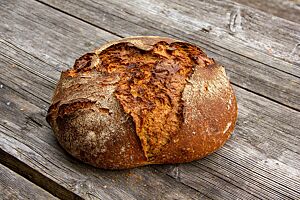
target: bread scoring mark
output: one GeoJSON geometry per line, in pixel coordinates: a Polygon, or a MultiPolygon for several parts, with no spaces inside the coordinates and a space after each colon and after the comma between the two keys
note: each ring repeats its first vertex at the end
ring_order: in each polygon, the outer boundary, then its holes
{"type": "Polygon", "coordinates": [[[66,103],[64,104],[60,104],[59,107],[58,112],[58,116],[61,116],[70,114],[76,111],[81,109],[85,109],[89,108],[96,103],[94,102],[96,101],[91,101],[87,99],[76,99],[71,102],[66,103]]]}
{"type": "MultiPolygon", "coordinates": [[[[162,154],[158,159],[163,158],[168,160],[174,158],[181,160],[191,153],[199,151],[193,147],[182,148],[182,153],[176,156],[159,150],[166,146],[160,142],[166,139],[166,144],[170,142],[179,143],[183,142],[178,137],[180,128],[186,125],[184,120],[189,121],[192,115],[193,120],[188,126],[192,139],[197,139],[204,132],[203,140],[198,141],[200,146],[212,146],[207,148],[211,149],[214,145],[206,142],[216,133],[221,134],[224,129],[230,130],[222,124],[218,127],[214,126],[219,123],[215,120],[208,121],[216,117],[207,116],[207,110],[200,111],[199,106],[204,102],[199,98],[201,92],[205,103],[210,99],[213,101],[219,97],[211,98],[211,92],[215,91],[217,80],[210,85],[210,81],[195,83],[193,79],[195,72],[206,73],[204,80],[208,78],[219,79],[224,70],[223,68],[218,68],[218,73],[210,71],[215,68],[214,61],[206,56],[201,50],[193,46],[191,53],[191,45],[185,43],[172,41],[160,42],[166,40],[159,38],[154,42],[153,38],[148,40],[137,38],[138,43],[130,43],[131,39],[123,42],[118,41],[105,46],[93,53],[87,54],[76,60],[74,68],[62,73],[62,76],[55,91],[51,106],[48,111],[47,120],[51,125],[59,141],[66,150],[74,156],[86,162],[106,168],[122,168],[158,162],[155,158],[155,147],[157,151],[157,155],[162,154]],[[121,82],[130,87],[120,89],[129,93],[135,101],[128,107],[128,111],[116,94],[120,88],[121,82]],[[152,128],[163,127],[158,131],[164,137],[159,137],[154,131],[150,137],[156,140],[150,141],[147,137],[144,145],[139,134],[138,136],[136,125],[140,118],[140,128],[146,128],[142,135],[151,134],[152,128]],[[143,83],[144,75],[149,82],[160,78],[162,87],[158,87],[160,83],[154,86],[162,90],[158,92],[146,84],[147,88],[140,87],[143,83]],[[192,103],[186,104],[184,96],[188,93],[183,90],[192,86],[190,99],[195,99],[192,103]],[[81,107],[72,111],[75,102],[93,102],[93,104],[81,107]],[[190,63],[189,72],[183,73],[182,68],[185,63],[190,63]],[[155,127],[157,121],[162,121],[162,119],[174,119],[175,125],[166,120],[155,127]],[[150,147],[147,152],[143,149],[148,160],[143,157],[141,149],[146,146],[150,147]],[[115,53],[115,55],[108,55],[107,63],[102,63],[106,53],[115,53]],[[135,107],[147,105],[146,114],[143,109],[135,109],[135,107]],[[185,110],[186,105],[193,105],[192,112],[185,110]],[[149,98],[148,91],[155,93],[155,98],[149,98]],[[147,75],[148,65],[156,65],[152,69],[147,75]],[[196,124],[199,119],[205,123],[198,127],[196,124]],[[166,77],[172,77],[171,82],[163,81],[166,77]],[[133,118],[134,114],[131,110],[136,111],[136,119],[133,118]],[[151,121],[151,112],[154,117],[159,116],[151,121]],[[160,111],[172,110],[166,114],[160,111]],[[180,77],[185,77],[184,81],[180,82],[180,77]],[[124,156],[123,163],[118,160],[124,156]],[[65,109],[63,105],[66,105],[71,108],[65,109]],[[63,116],[58,115],[59,109],[63,116]],[[181,91],[179,85],[184,85],[181,91]],[[204,131],[198,128],[202,125],[204,131]],[[126,49],[117,49],[123,46],[126,49]],[[180,94],[175,97],[171,94],[180,94]],[[176,47],[176,42],[181,48],[176,47]],[[140,138],[141,144],[137,143],[140,138]],[[174,128],[169,130],[168,126],[174,128]],[[129,52],[134,54],[125,54],[129,52]]],[[[229,112],[234,109],[235,97],[226,98],[232,93],[228,88],[218,93],[222,101],[222,110],[229,112]]],[[[217,141],[213,139],[213,143],[221,143],[221,139],[217,141]]],[[[124,99],[124,104],[133,101],[124,99]]],[[[230,136],[229,131],[224,137],[230,136]]],[[[212,151],[204,150],[207,154],[212,151]]]]}
{"type": "Polygon", "coordinates": [[[122,125],[121,122],[125,117],[121,110],[116,103],[118,104],[117,100],[114,98],[112,99],[107,99],[106,105],[116,112],[108,114],[106,109],[98,108],[96,104],[92,109],[96,111],[92,112],[81,112],[78,110],[75,118],[69,119],[68,125],[70,127],[64,131],[64,135],[73,139],[71,148],[72,152],[79,153],[79,152],[92,155],[98,155],[107,152],[107,143],[113,143],[117,137],[124,137],[123,134],[127,132],[122,125]],[[116,118],[121,119],[119,122],[116,118]]]}
{"type": "MultiPolygon", "coordinates": [[[[57,137],[66,150],[79,159],[85,160],[87,154],[91,159],[108,153],[107,148],[108,143],[115,142],[116,139],[124,137],[123,134],[129,131],[127,126],[128,120],[128,115],[123,112],[121,106],[116,98],[113,94],[120,79],[117,75],[107,74],[97,70],[99,63],[92,61],[96,58],[90,56],[91,62],[83,62],[92,64],[74,68],[61,74],[64,78],[59,83],[60,86],[55,98],[60,100],[49,109],[48,119],[51,123],[57,137]],[[70,77],[68,72],[73,70],[76,76],[70,77]],[[87,74],[90,78],[81,78],[87,74]],[[54,119],[50,120],[51,116],[54,119]]],[[[97,162],[95,159],[93,162],[97,162]]]]}
{"type": "Polygon", "coordinates": [[[157,42],[149,48],[140,49],[131,43],[123,43],[115,44],[104,50],[100,53],[98,53],[101,65],[97,70],[107,74],[118,74],[120,78],[115,94],[116,97],[120,102],[125,112],[131,116],[135,124],[136,132],[139,138],[146,157],[150,160],[154,158],[160,151],[163,146],[170,142],[170,138],[178,131],[183,121],[183,103],[181,99],[184,87],[195,66],[204,66],[212,63],[200,49],[194,46],[185,43],[177,42],[172,43],[162,42],[157,42]]]}

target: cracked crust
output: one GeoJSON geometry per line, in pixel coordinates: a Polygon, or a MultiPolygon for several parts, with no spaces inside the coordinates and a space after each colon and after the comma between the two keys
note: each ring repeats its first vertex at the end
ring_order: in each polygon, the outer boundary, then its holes
{"type": "Polygon", "coordinates": [[[175,163],[188,162],[205,156],[221,147],[229,137],[234,128],[237,115],[237,107],[234,93],[226,76],[224,68],[215,63],[213,59],[208,58],[197,46],[168,38],[149,36],[147,37],[133,37],[107,43],[92,53],[88,53],[76,60],[73,68],[62,73],[60,80],[57,86],[48,112],[47,119],[60,143],[70,154],[79,159],[100,168],[115,169],[130,168],[150,164],[175,163]]]}

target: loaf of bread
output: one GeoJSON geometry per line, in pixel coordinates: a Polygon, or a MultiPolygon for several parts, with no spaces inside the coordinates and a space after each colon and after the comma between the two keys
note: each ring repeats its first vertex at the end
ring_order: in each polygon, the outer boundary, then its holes
{"type": "Polygon", "coordinates": [[[204,157],[221,147],[230,136],[234,128],[237,116],[237,110],[236,97],[223,68],[196,46],[182,41],[160,37],[148,36],[146,37],[131,37],[108,43],[91,53],[88,53],[77,59],[72,69],[63,72],[55,90],[51,105],[48,111],[47,120],[51,126],[59,142],[65,150],[78,159],[97,167],[109,169],[122,169],[151,164],[179,163],[188,162],[204,157]]]}

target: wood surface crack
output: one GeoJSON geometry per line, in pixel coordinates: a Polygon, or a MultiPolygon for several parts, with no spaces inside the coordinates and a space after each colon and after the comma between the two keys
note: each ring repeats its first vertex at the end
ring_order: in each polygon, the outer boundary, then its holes
{"type": "MultiPolygon", "coordinates": [[[[99,6],[90,1],[57,1],[43,0],[44,4],[29,0],[24,3],[12,0],[3,2],[4,9],[0,9],[3,16],[1,28],[5,31],[1,37],[7,41],[0,40],[3,47],[0,55],[4,61],[15,57],[6,55],[18,55],[18,61],[42,74],[48,76],[44,69],[54,69],[51,73],[60,72],[54,65],[49,65],[47,60],[40,56],[39,52],[43,52],[44,45],[33,43],[27,50],[26,43],[27,35],[31,33],[29,27],[37,27],[36,31],[44,31],[48,29],[39,29],[42,24],[30,19],[31,13],[22,12],[32,6],[37,17],[40,15],[39,10],[45,11],[42,17],[46,18],[44,27],[51,27],[53,21],[58,19],[52,16],[59,16],[61,20],[59,26],[53,25],[53,29],[50,33],[44,32],[43,38],[52,43],[50,55],[52,59],[69,60],[68,56],[80,52],[84,48],[70,44],[74,51],[67,49],[68,55],[56,54],[73,41],[87,42],[85,38],[77,34],[75,39],[63,35],[59,27],[75,23],[80,26],[78,33],[86,34],[91,32],[89,41],[98,41],[100,36],[94,33],[100,31],[104,38],[117,38],[127,36],[131,34],[150,34],[166,35],[193,42],[207,49],[209,54],[216,55],[226,68],[236,87],[242,117],[245,122],[238,125],[232,141],[220,151],[210,157],[198,162],[210,168],[207,173],[195,171],[192,179],[196,193],[201,194],[201,183],[209,192],[213,188],[205,184],[205,175],[209,176],[212,183],[217,184],[216,180],[223,170],[232,175],[227,178],[233,182],[240,178],[241,184],[249,180],[243,189],[255,188],[259,196],[271,198],[298,198],[300,194],[290,191],[284,187],[272,188],[276,181],[295,190],[299,185],[299,168],[296,164],[299,159],[296,146],[299,139],[297,121],[299,117],[299,110],[292,109],[297,107],[297,85],[292,82],[299,80],[300,76],[297,63],[292,63],[291,58],[295,59],[299,50],[299,41],[294,42],[299,29],[297,17],[292,18],[296,23],[291,23],[287,20],[275,19],[268,12],[277,10],[273,9],[264,12],[241,5],[243,28],[245,32],[248,26],[258,33],[264,33],[263,29],[256,31],[255,27],[269,25],[260,19],[266,18],[276,25],[281,27],[287,41],[272,38],[273,34],[265,37],[273,44],[278,40],[278,44],[285,44],[289,41],[286,60],[282,60],[274,55],[243,46],[230,47],[217,42],[210,42],[214,29],[208,33],[204,32],[194,33],[190,30],[180,30],[180,23],[170,16],[162,19],[163,23],[155,19],[159,14],[146,15],[153,11],[146,13],[139,7],[124,1],[102,1],[103,5],[99,6]],[[272,166],[262,162],[261,158],[270,156],[268,151],[279,150],[288,151],[274,157],[274,162],[280,161],[279,166],[272,166]],[[257,148],[270,140],[275,145],[267,147],[267,151],[255,152],[251,152],[248,148],[257,148]],[[250,167],[253,171],[242,169],[230,161],[227,157],[236,163],[250,167]],[[252,52],[256,57],[237,52],[238,48],[252,52]],[[17,7],[15,13],[5,10],[5,5],[17,7]],[[269,179],[265,181],[255,177],[263,172],[269,179]],[[248,140],[259,138],[258,143],[252,143],[248,140]],[[259,74],[258,79],[251,79],[252,74],[259,74]],[[103,28],[107,29],[111,34],[102,33],[103,28]],[[29,21],[25,21],[19,16],[25,15],[29,21]],[[15,48],[7,43],[18,46],[23,48],[15,48]],[[123,12],[123,6],[129,4],[123,12]],[[290,83],[290,87],[281,85],[290,83]],[[138,16],[134,9],[139,9],[138,16]],[[256,69],[267,70],[265,73],[256,69]],[[22,34],[16,34],[22,29],[22,34]],[[62,41],[61,45],[55,42],[62,41]],[[275,76],[280,78],[272,80],[275,76]],[[72,6],[77,12],[72,11],[72,6]],[[87,20],[90,25],[85,25],[87,20]],[[111,11],[111,7],[117,8],[111,11]],[[14,49],[10,53],[9,48],[14,49]],[[100,14],[105,11],[104,16],[100,14]],[[283,193],[289,196],[281,195],[283,193]]],[[[100,194],[112,197],[120,196],[127,192],[136,192],[133,195],[153,195],[153,191],[145,190],[139,193],[135,184],[138,180],[128,178],[122,179],[124,173],[117,174],[107,171],[103,172],[95,169],[88,170],[86,165],[80,166],[76,161],[69,161],[61,150],[57,150],[61,157],[67,161],[61,160],[57,157],[46,157],[60,166],[59,162],[85,177],[94,178],[92,187],[99,190],[96,195],[100,194]],[[113,186],[107,191],[101,191],[101,183],[113,186]],[[125,185],[134,183],[130,191],[122,184],[123,180],[125,185]]],[[[5,100],[10,97],[10,93],[15,94],[27,103],[31,103],[45,111],[44,100],[47,95],[49,85],[45,87],[44,82],[48,82],[45,78],[53,79],[53,75],[39,79],[39,75],[29,72],[28,79],[37,79],[40,84],[41,91],[24,91],[17,81],[12,81],[5,76],[1,76],[1,83],[4,87],[1,92],[2,109],[4,110],[1,120],[7,120],[14,112],[19,113],[13,102],[9,107],[5,105],[5,100]]],[[[168,1],[168,8],[180,3],[188,8],[193,7],[187,15],[197,18],[197,13],[205,13],[205,16],[210,16],[208,9],[211,5],[215,12],[227,10],[229,15],[236,5],[229,1],[206,1],[203,10],[200,6],[203,1],[190,1],[183,2],[176,0],[168,1]]],[[[11,133],[5,136],[11,141],[18,140],[18,144],[25,142],[24,137],[28,140],[37,141],[35,137],[28,135],[30,131],[26,132],[27,137],[18,134],[14,126],[11,133]]],[[[164,175],[147,176],[150,168],[138,169],[131,173],[140,175],[144,178],[143,182],[154,184],[153,180],[160,179],[164,175]]],[[[30,161],[24,161],[28,167],[37,169],[36,173],[50,173],[49,179],[59,184],[58,174],[50,171],[44,172],[40,171],[43,165],[35,165],[31,167],[30,161]]],[[[37,138],[45,143],[48,139],[44,134],[50,134],[49,127],[42,129],[38,127],[34,131],[40,131],[37,138]]],[[[161,182],[171,188],[162,190],[167,193],[174,191],[179,188],[186,192],[188,188],[182,187],[174,187],[174,182],[170,181],[161,182]]],[[[11,156],[16,157],[13,150],[7,150],[10,144],[1,141],[0,160],[6,159],[2,155],[3,148],[11,156]]],[[[44,144],[44,149],[37,149],[39,154],[55,151],[56,145],[51,141],[49,145],[44,144]]],[[[215,192],[208,193],[209,197],[203,196],[203,198],[217,198],[221,194],[225,194],[224,190],[215,188],[215,192]]],[[[183,172],[190,173],[190,164],[184,164],[183,172]]],[[[68,174],[64,178],[68,181],[79,177],[68,174]]],[[[236,26],[236,33],[229,36],[234,38],[240,34],[239,30],[236,26]]],[[[73,184],[67,183],[65,190],[72,190],[73,184]]],[[[228,21],[230,16],[226,17],[225,27],[229,33],[228,21]]],[[[246,194],[244,190],[237,189],[235,194],[246,194]]],[[[18,165],[18,162],[11,161],[11,166],[18,165]]],[[[180,180],[184,181],[183,175],[179,171],[180,180]]],[[[61,193],[59,197],[72,198],[61,193]]],[[[8,129],[1,128],[0,135],[8,129]]],[[[47,184],[52,184],[46,179],[41,179],[47,184]]],[[[28,112],[19,118],[24,120],[28,112]]],[[[78,193],[84,197],[89,198],[87,194],[78,193]]],[[[231,40],[233,46],[238,40],[231,40]]],[[[157,1],[147,1],[154,5],[157,1]]],[[[212,20],[218,19],[214,13],[212,20]]],[[[287,16],[290,10],[284,10],[287,16]]],[[[16,65],[19,70],[23,66],[16,65]]],[[[22,169],[20,164],[16,170],[22,169]]],[[[260,0],[260,5],[266,2],[260,0]]],[[[220,19],[217,24],[222,24],[220,19]]],[[[175,7],[179,10],[183,7],[175,7]]],[[[33,128],[34,124],[28,124],[33,128]]],[[[226,199],[226,195],[220,197],[226,199]]]]}
{"type": "MultiPolygon", "coordinates": [[[[255,62],[259,62],[257,63],[262,64],[275,70],[277,70],[281,72],[286,73],[297,78],[299,78],[298,76],[291,73],[285,71],[281,69],[279,69],[264,62],[259,61],[249,57],[245,55],[240,54],[234,51],[231,52],[239,55],[240,56],[244,57],[248,59],[250,59],[255,62]]],[[[241,84],[234,80],[230,80],[233,82],[234,82],[237,87],[240,87],[241,85],[241,84]]],[[[163,31],[163,32],[173,36],[173,37],[177,38],[179,37],[175,35],[168,32],[164,32],[164,30],[160,30],[163,31]]],[[[294,106],[290,105],[289,106],[287,101],[286,103],[282,103],[282,105],[287,105],[291,108],[294,108],[294,106]]],[[[214,44],[221,48],[228,50],[226,51],[232,51],[228,48],[223,47],[216,45],[218,44],[214,44]]],[[[282,101],[276,98],[269,97],[269,99],[276,99],[276,102],[279,102],[282,101]]],[[[89,24],[92,25],[98,28],[99,28],[99,26],[95,24],[91,23],[89,24]]],[[[194,40],[193,37],[191,37],[187,35],[186,37],[192,40],[194,40]]],[[[267,96],[260,92],[256,92],[258,93],[263,95],[261,96],[267,96]]],[[[208,45],[210,44],[205,42],[204,44],[210,46],[208,45]]],[[[248,88],[248,91],[254,91],[252,90],[248,88]]],[[[300,108],[295,108],[296,110],[300,110],[300,108]]],[[[204,40],[200,42],[203,43],[204,41],[204,40]]],[[[199,43],[199,41],[196,42],[199,43]]],[[[225,54],[224,54],[225,56],[227,55],[225,54]]],[[[124,36],[119,36],[122,37],[124,36]]],[[[101,27],[100,28],[101,30],[101,27]]]]}
{"type": "Polygon", "coordinates": [[[39,173],[34,169],[16,158],[7,153],[0,148],[0,163],[7,167],[18,174],[35,184],[40,187],[44,189],[55,196],[56,196],[63,199],[75,199],[82,200],[84,199],[74,193],[66,189],[54,181],[40,173],[39,173]]]}
{"type": "Polygon", "coordinates": [[[242,18],[240,13],[240,9],[238,6],[236,9],[231,12],[230,17],[229,24],[229,28],[232,33],[234,33],[238,32],[241,28],[241,24],[242,18]]]}

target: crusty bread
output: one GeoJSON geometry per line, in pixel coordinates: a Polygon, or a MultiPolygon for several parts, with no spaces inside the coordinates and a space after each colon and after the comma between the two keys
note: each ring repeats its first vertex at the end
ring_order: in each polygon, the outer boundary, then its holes
{"type": "Polygon", "coordinates": [[[99,48],[92,53],[88,53],[76,60],[73,68],[63,72],[57,86],[48,112],[47,119],[53,130],[60,144],[72,155],[80,160],[100,168],[113,169],[119,169],[130,168],[150,164],[177,163],[187,162],[204,157],[222,146],[229,137],[234,128],[237,116],[237,107],[235,95],[223,68],[194,45],[184,42],[167,38],[149,36],[147,37],[133,37],[111,42],[99,48]]]}

